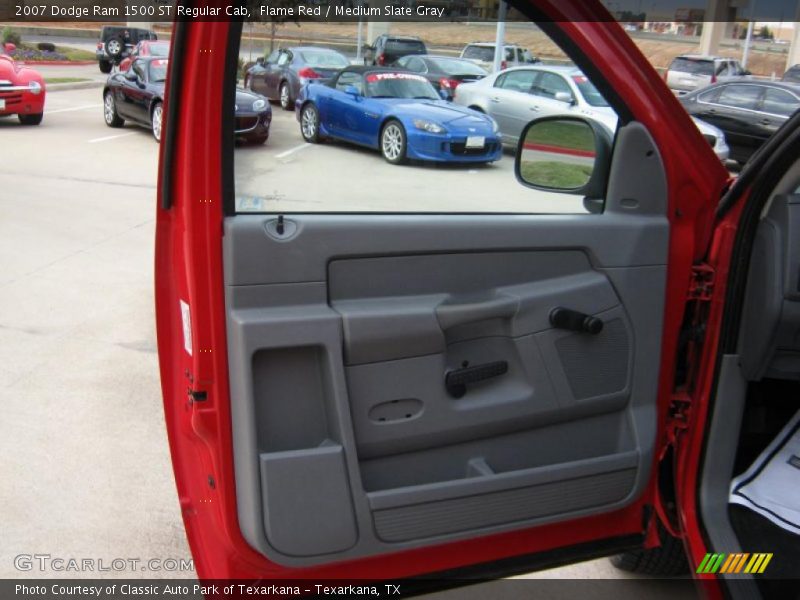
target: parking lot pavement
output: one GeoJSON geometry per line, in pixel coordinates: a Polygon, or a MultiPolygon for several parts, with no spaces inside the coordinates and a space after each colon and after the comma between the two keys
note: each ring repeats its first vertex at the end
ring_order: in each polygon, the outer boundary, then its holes
{"type": "MultiPolygon", "coordinates": [[[[137,128],[111,129],[104,124],[99,90],[63,91],[48,97],[44,122],[40,127],[21,127],[15,119],[0,119],[0,191],[0,374],[0,385],[5,390],[0,431],[0,479],[7,484],[0,487],[0,578],[64,576],[62,572],[17,571],[13,558],[20,554],[49,554],[54,557],[167,559],[189,558],[169,459],[158,378],[153,306],[153,249],[158,149],[149,132],[137,128]]],[[[291,114],[276,110],[276,127],[265,149],[241,149],[246,156],[273,156],[274,170],[286,166],[275,157],[299,145],[290,135],[296,126],[291,114]]],[[[606,560],[538,573],[534,577],[621,577],[606,560]]],[[[336,151],[361,157],[361,151],[331,145],[290,154],[298,169],[302,161],[329,158],[336,169],[336,151]]],[[[122,577],[156,576],[185,577],[192,573],[128,571],[102,573],[122,577]]],[[[295,188],[318,177],[329,181],[332,171],[307,171],[304,178],[293,180],[295,188]]],[[[364,165],[382,164],[378,154],[363,153],[364,165]]],[[[419,171],[406,167],[396,169],[405,176],[419,171]]],[[[93,573],[65,574],[90,577],[93,573]]],[[[373,188],[382,180],[372,178],[373,188]]]]}

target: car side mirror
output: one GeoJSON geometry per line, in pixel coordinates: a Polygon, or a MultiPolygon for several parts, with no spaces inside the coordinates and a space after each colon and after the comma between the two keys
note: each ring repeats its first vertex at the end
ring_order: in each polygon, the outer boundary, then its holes
{"type": "Polygon", "coordinates": [[[586,196],[586,201],[602,198],[605,191],[612,150],[611,133],[600,122],[580,117],[560,117],[556,116],[537,119],[529,123],[523,130],[516,153],[515,172],[518,180],[525,186],[546,191],[582,195],[586,196]]]}
{"type": "Polygon", "coordinates": [[[359,91],[355,86],[349,85],[344,88],[345,93],[349,95],[357,98],[361,95],[359,91]]]}
{"type": "Polygon", "coordinates": [[[265,62],[265,58],[263,57],[258,57],[256,60],[256,64],[262,66],[263,66],[265,62]]]}
{"type": "Polygon", "coordinates": [[[10,53],[15,52],[17,48],[15,44],[11,43],[5,43],[4,46],[5,51],[10,54],[10,53]]]}
{"type": "Polygon", "coordinates": [[[574,104],[575,100],[572,94],[568,92],[562,92],[556,92],[555,96],[555,100],[563,102],[570,104],[574,104]]]}

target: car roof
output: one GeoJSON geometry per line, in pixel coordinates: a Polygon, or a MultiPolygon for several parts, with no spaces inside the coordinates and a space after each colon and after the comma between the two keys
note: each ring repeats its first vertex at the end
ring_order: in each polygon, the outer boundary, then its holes
{"type": "MultiPolygon", "coordinates": [[[[481,46],[486,47],[493,46],[496,44],[493,42],[471,42],[466,46],[481,46]]],[[[503,48],[521,48],[520,44],[503,44],[503,48]]]]}
{"type": "Polygon", "coordinates": [[[583,75],[583,73],[576,65],[548,65],[536,64],[534,65],[528,65],[508,68],[500,72],[503,73],[514,71],[532,70],[555,73],[565,75],[583,75]]]}
{"type": "Polygon", "coordinates": [[[738,59],[731,57],[725,57],[710,55],[688,54],[682,54],[675,57],[676,59],[680,58],[685,59],[701,61],[731,60],[734,61],[738,59]]]}
{"type": "Polygon", "coordinates": [[[461,58],[460,56],[444,55],[426,54],[421,54],[417,55],[408,55],[408,58],[435,59],[455,60],[455,61],[471,63],[468,59],[461,58]]]}
{"type": "Polygon", "coordinates": [[[692,92],[693,95],[700,94],[715,89],[726,86],[735,85],[743,85],[769,87],[784,89],[800,96],[800,84],[791,82],[773,81],[745,80],[740,81],[722,81],[699,89],[692,92]]]}
{"type": "Polygon", "coordinates": [[[283,50],[287,50],[295,52],[312,51],[316,51],[329,52],[341,54],[339,51],[333,49],[316,46],[291,46],[289,47],[283,47],[279,49],[283,50]]]}
{"type": "Polygon", "coordinates": [[[352,65],[347,67],[346,67],[339,72],[339,75],[348,72],[352,72],[362,74],[366,73],[381,72],[411,72],[402,67],[380,67],[365,65],[352,65]]]}

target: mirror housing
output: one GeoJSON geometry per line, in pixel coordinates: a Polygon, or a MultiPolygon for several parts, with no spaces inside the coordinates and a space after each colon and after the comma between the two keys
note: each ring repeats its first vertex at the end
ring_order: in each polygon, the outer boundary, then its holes
{"type": "Polygon", "coordinates": [[[555,96],[555,100],[567,103],[571,105],[575,105],[575,99],[571,93],[567,92],[556,92],[555,96]]]}
{"type": "Polygon", "coordinates": [[[346,86],[344,90],[346,94],[347,94],[351,96],[358,97],[360,96],[360,92],[358,90],[355,86],[349,85],[350,86],[346,86]]]}
{"type": "Polygon", "coordinates": [[[534,189],[586,196],[584,201],[602,199],[605,194],[612,153],[612,133],[598,121],[582,117],[564,116],[551,116],[532,120],[523,130],[517,149],[515,161],[515,175],[521,184],[534,189]]]}

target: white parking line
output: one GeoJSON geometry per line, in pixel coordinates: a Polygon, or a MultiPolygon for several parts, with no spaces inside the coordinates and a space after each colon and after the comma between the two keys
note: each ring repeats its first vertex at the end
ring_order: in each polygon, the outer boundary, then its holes
{"type": "Polygon", "coordinates": [[[100,104],[85,105],[83,106],[68,108],[46,111],[47,115],[58,113],[69,112],[99,108],[103,106],[101,102],[100,104]]]}
{"type": "Polygon", "coordinates": [[[120,134],[93,139],[88,141],[88,143],[98,143],[112,140],[125,137],[131,136],[136,134],[139,132],[127,132],[129,133],[120,134]]]}
{"type": "Polygon", "coordinates": [[[309,143],[305,143],[275,156],[278,159],[282,159],[287,157],[291,155],[304,149],[313,146],[309,143]]]}

